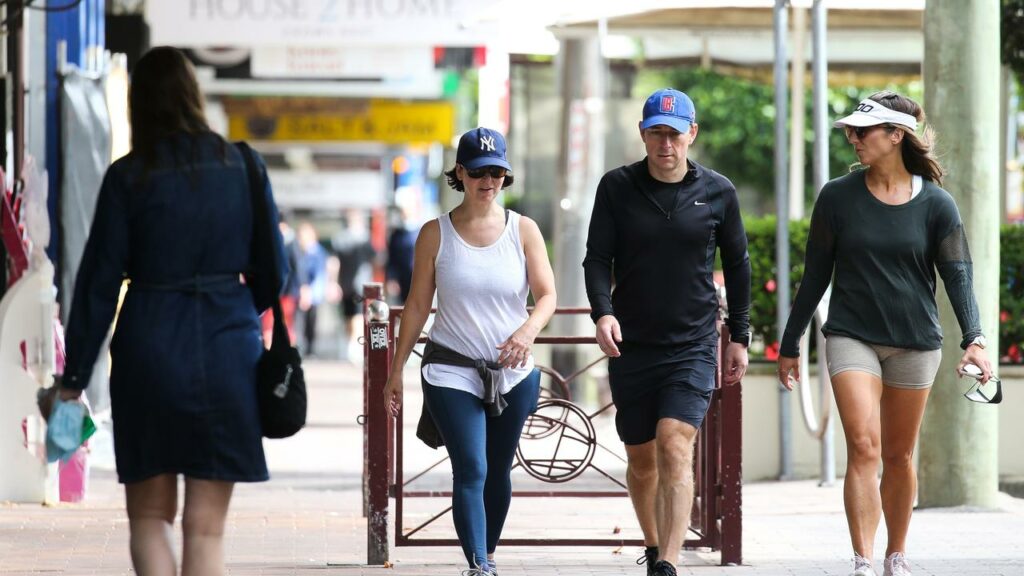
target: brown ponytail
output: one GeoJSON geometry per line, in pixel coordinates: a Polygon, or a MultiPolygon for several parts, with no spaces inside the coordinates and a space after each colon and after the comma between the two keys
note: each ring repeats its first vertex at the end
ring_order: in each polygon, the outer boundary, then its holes
{"type": "MultiPolygon", "coordinates": [[[[933,153],[933,149],[935,138],[934,130],[929,126],[925,127],[921,136],[901,126],[893,125],[897,129],[902,129],[904,133],[901,149],[902,158],[905,166],[909,172],[940,185],[945,172],[933,153]]],[[[886,90],[872,94],[869,98],[892,110],[908,114],[915,117],[920,125],[925,123],[926,117],[922,107],[911,99],[891,91],[886,90]]]]}

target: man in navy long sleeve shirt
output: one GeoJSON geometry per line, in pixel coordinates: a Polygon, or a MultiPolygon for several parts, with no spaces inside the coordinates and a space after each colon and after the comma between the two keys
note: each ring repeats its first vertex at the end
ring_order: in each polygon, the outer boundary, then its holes
{"type": "Polygon", "coordinates": [[[727,292],[731,341],[723,355],[723,378],[726,384],[738,383],[746,371],[749,339],[750,269],[746,238],[734,186],[724,176],[687,159],[687,153],[698,132],[693,102],[682,92],[664,88],[648,97],[639,127],[648,154],[644,160],[607,172],[598,186],[583,265],[598,343],[609,358],[609,378],[616,413],[616,428],[628,452],[627,484],[647,546],[645,557],[648,575],[675,576],[679,553],[687,531],[693,496],[692,456],[694,440],[709,405],[717,368],[717,298],[713,278],[716,249],[720,250],[727,292]]]}

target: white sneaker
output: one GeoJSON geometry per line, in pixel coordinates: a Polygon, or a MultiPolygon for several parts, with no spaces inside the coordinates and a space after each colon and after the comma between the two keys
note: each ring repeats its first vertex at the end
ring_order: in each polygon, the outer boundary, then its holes
{"type": "Polygon", "coordinates": [[[870,560],[855,553],[854,560],[854,570],[849,576],[877,576],[877,574],[873,568],[870,560]]]}
{"type": "Polygon", "coordinates": [[[884,564],[883,576],[911,576],[911,572],[909,564],[903,552],[894,552],[885,559],[884,564]]]}

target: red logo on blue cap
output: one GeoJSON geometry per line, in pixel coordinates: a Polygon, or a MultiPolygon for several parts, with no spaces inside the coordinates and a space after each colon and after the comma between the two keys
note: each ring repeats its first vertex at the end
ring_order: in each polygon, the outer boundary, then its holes
{"type": "Polygon", "coordinates": [[[675,108],[675,97],[671,95],[662,95],[660,102],[660,112],[665,113],[672,113],[675,108]]]}

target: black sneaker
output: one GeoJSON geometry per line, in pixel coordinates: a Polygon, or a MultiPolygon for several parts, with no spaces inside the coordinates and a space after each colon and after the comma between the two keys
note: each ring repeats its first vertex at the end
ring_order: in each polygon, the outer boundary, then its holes
{"type": "Polygon", "coordinates": [[[663,560],[657,562],[654,566],[653,574],[656,576],[677,576],[677,570],[670,562],[663,560]]]}
{"type": "Polygon", "coordinates": [[[655,576],[655,565],[657,561],[658,553],[658,546],[650,546],[645,548],[644,555],[637,559],[636,564],[641,565],[646,564],[647,572],[647,576],[655,576]]]}

